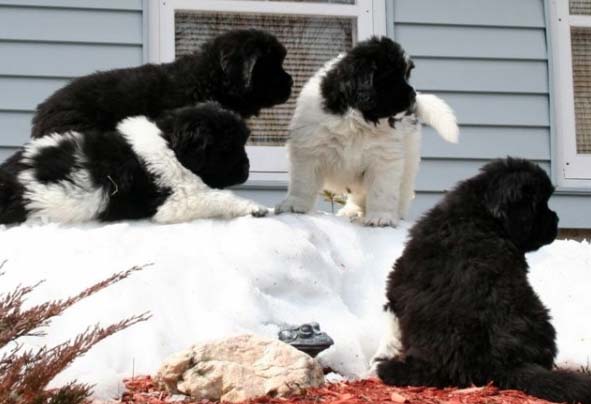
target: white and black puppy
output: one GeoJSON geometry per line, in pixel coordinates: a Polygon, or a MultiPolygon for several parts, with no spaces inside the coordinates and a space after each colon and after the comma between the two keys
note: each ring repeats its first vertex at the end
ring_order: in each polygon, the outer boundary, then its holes
{"type": "Polygon", "coordinates": [[[288,197],[275,208],[276,213],[288,212],[303,213],[313,208],[317,195],[323,188],[338,193],[348,193],[347,204],[338,213],[372,226],[396,226],[401,218],[406,217],[414,194],[414,187],[420,159],[421,126],[417,118],[434,127],[446,141],[456,142],[459,132],[454,114],[447,104],[433,95],[417,95],[408,81],[414,64],[399,45],[388,38],[374,37],[355,46],[351,51],[330,61],[307,82],[298,98],[295,112],[291,122],[288,146],[290,165],[290,179],[288,197]]]}
{"type": "Polygon", "coordinates": [[[169,111],[158,120],[152,122],[144,116],[130,117],[119,123],[114,131],[75,132],[57,133],[33,140],[0,166],[0,224],[14,224],[37,218],[60,222],[109,221],[148,218],[160,223],[173,223],[202,218],[231,218],[244,215],[265,216],[267,209],[251,201],[240,198],[230,192],[217,189],[244,182],[248,178],[249,162],[244,148],[250,131],[240,116],[213,103],[205,103],[198,106],[169,111]]]}
{"type": "Polygon", "coordinates": [[[286,101],[291,93],[292,79],[282,66],[287,50],[273,35],[259,30],[249,29],[228,31],[206,42],[194,53],[178,57],[174,62],[159,65],[149,64],[136,67],[99,72],[76,79],[57,91],[38,106],[33,119],[32,138],[75,130],[81,132],[92,130],[106,131],[113,130],[124,117],[143,115],[155,120],[166,110],[190,106],[206,101],[217,101],[225,108],[240,114],[245,119],[258,114],[262,108],[268,108],[286,101]]]}

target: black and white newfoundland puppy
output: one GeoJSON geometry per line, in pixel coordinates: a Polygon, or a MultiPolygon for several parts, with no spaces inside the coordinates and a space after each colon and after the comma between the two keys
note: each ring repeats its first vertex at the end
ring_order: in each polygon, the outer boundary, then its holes
{"type": "Polygon", "coordinates": [[[528,282],[528,267],[525,254],[552,242],[557,234],[558,216],[547,206],[554,189],[547,175],[540,167],[525,160],[509,158],[492,162],[483,167],[479,175],[462,182],[412,228],[409,241],[388,278],[386,310],[392,315],[392,333],[383,342],[375,358],[378,376],[387,384],[401,386],[430,386],[434,387],[484,385],[491,382],[503,389],[516,389],[550,401],[576,403],[591,403],[591,376],[553,368],[556,353],[555,334],[548,311],[528,282]]]}
{"type": "Polygon", "coordinates": [[[292,79],[282,66],[287,51],[273,35],[259,30],[249,29],[229,31],[206,42],[195,53],[180,57],[171,63],[157,65],[148,64],[137,67],[100,72],[76,79],[52,95],[37,107],[33,120],[32,137],[36,138],[72,130],[84,133],[89,130],[110,131],[125,117],[142,115],[152,120],[157,118],[166,110],[195,105],[204,101],[216,101],[224,108],[235,112],[245,119],[258,114],[261,109],[284,103],[291,93],[292,79]]]}
{"type": "Polygon", "coordinates": [[[338,213],[367,225],[380,226],[397,226],[399,219],[407,216],[414,193],[415,181],[420,161],[421,126],[417,118],[434,127],[445,140],[456,143],[459,132],[453,112],[442,100],[433,95],[416,93],[409,81],[414,64],[400,45],[385,37],[375,37],[360,43],[347,53],[330,61],[309,80],[300,93],[290,127],[288,146],[290,165],[290,177],[288,197],[275,208],[276,213],[286,212],[303,213],[312,209],[318,194],[323,188],[338,193],[348,193],[347,203],[338,213]]]}
{"type": "Polygon", "coordinates": [[[202,218],[231,218],[246,215],[265,216],[267,209],[219,188],[242,183],[248,178],[249,163],[245,150],[249,129],[239,115],[223,109],[216,103],[204,103],[193,107],[170,110],[154,121],[145,116],[127,117],[112,131],[91,130],[85,132],[69,131],[45,136],[32,140],[0,166],[0,224],[20,223],[32,219],[65,223],[149,218],[159,223],[177,223],[202,218]]]}

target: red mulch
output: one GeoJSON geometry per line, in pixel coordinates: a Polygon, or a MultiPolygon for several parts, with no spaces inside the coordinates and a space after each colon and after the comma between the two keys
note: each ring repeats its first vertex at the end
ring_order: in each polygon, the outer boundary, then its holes
{"type": "MultiPolygon", "coordinates": [[[[357,381],[333,384],[327,384],[318,388],[310,389],[301,395],[285,398],[278,398],[262,397],[244,402],[241,404],[361,404],[376,403],[443,404],[547,404],[551,402],[529,396],[519,391],[511,390],[500,390],[493,386],[458,389],[449,388],[441,389],[422,387],[410,387],[402,388],[387,386],[375,379],[357,381]]],[[[184,400],[169,400],[168,393],[160,391],[149,375],[124,380],[127,390],[121,399],[122,403],[135,404],[200,404],[212,404],[209,400],[196,401],[184,400]]]]}

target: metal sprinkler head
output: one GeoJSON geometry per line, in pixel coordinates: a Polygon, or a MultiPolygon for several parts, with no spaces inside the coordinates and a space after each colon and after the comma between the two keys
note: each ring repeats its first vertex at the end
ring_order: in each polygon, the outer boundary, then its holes
{"type": "Polygon", "coordinates": [[[314,322],[298,326],[286,325],[278,333],[279,340],[289,344],[297,349],[306,353],[312,357],[316,357],[321,352],[325,350],[334,344],[332,338],[325,333],[321,331],[318,323],[314,322]]]}

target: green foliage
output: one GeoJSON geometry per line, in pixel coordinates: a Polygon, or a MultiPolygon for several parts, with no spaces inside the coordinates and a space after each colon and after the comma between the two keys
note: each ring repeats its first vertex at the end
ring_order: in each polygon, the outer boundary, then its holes
{"type": "Polygon", "coordinates": [[[331,203],[331,213],[335,214],[335,204],[337,204],[341,206],[344,206],[346,202],[347,197],[346,194],[337,194],[330,191],[324,190],[321,194],[324,200],[331,203]]]}

